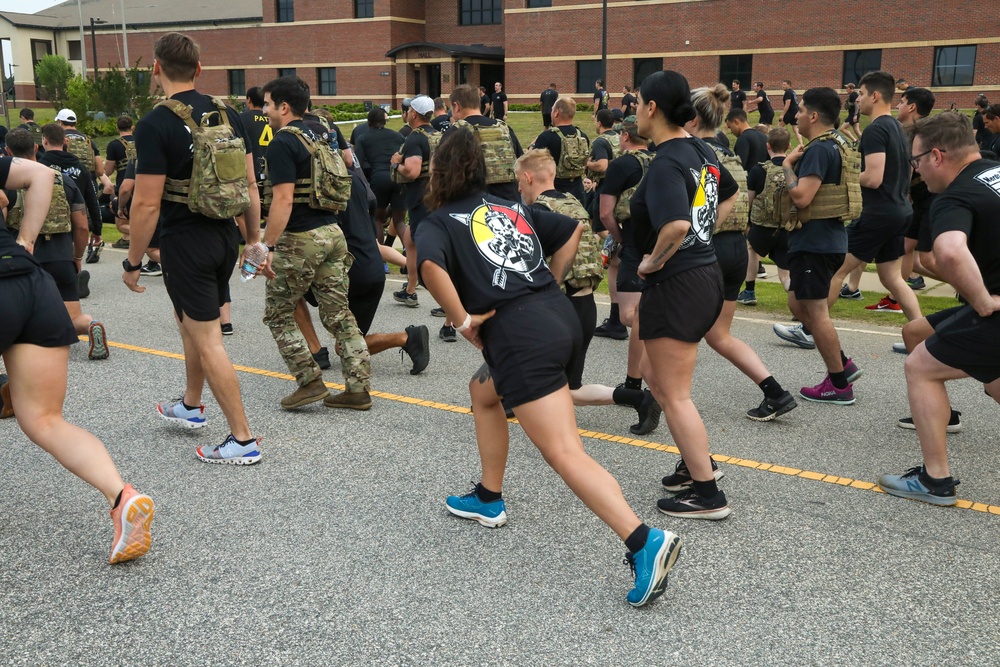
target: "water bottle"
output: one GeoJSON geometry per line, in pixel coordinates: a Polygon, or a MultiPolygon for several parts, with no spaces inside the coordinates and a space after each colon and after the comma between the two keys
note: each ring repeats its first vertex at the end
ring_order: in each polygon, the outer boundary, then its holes
{"type": "Polygon", "coordinates": [[[262,243],[258,243],[246,248],[244,254],[244,260],[240,270],[241,272],[241,281],[246,282],[254,278],[265,261],[268,254],[267,246],[262,243]]]}

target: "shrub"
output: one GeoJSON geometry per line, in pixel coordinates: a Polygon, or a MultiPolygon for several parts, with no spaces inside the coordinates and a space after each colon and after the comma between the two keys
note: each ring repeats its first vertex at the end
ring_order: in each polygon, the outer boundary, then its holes
{"type": "Polygon", "coordinates": [[[35,75],[39,83],[43,98],[53,103],[56,108],[66,107],[68,87],[74,76],[72,66],[64,57],[56,55],[46,55],[35,65],[35,75]]]}

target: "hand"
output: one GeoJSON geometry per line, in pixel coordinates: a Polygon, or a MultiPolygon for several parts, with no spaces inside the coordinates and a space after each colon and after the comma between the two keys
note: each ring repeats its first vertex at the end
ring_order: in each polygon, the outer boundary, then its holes
{"type": "Polygon", "coordinates": [[[392,164],[398,164],[402,163],[402,154],[398,152],[397,152],[392,155],[390,162],[392,164]]]}
{"type": "Polygon", "coordinates": [[[650,254],[645,254],[639,265],[637,272],[639,277],[644,280],[651,274],[662,268],[662,266],[657,266],[652,262],[650,254]]]}
{"type": "Polygon", "coordinates": [[[18,237],[16,242],[24,248],[28,253],[33,255],[34,243],[22,238],[18,237]]]}
{"type": "Polygon", "coordinates": [[[258,271],[258,275],[264,275],[265,279],[272,280],[277,276],[273,269],[273,257],[274,253],[269,251],[263,263],[258,271]]]}
{"type": "Polygon", "coordinates": [[[479,350],[483,350],[483,344],[480,335],[480,328],[481,324],[494,316],[496,312],[494,309],[484,314],[470,314],[471,318],[470,327],[464,331],[460,332],[463,336],[479,350]]]}
{"type": "Polygon", "coordinates": [[[103,194],[111,196],[115,195],[114,194],[114,185],[109,182],[108,184],[104,185],[103,190],[103,194]]]}
{"type": "Polygon", "coordinates": [[[145,287],[138,284],[141,272],[137,270],[138,271],[126,272],[123,271],[122,280],[129,289],[137,293],[141,293],[145,291],[145,287]]]}
{"type": "Polygon", "coordinates": [[[791,168],[802,156],[805,150],[803,144],[799,144],[795,149],[786,155],[783,165],[791,168]]]}

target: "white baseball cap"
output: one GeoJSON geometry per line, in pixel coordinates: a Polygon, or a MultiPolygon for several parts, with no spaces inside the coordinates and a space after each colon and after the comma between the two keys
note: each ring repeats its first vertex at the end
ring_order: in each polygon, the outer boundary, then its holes
{"type": "Polygon", "coordinates": [[[77,119],[75,112],[72,109],[64,108],[59,111],[55,119],[56,121],[63,122],[76,123],[77,119]]]}
{"type": "Polygon", "coordinates": [[[433,111],[434,109],[434,101],[427,96],[423,95],[415,96],[411,101],[410,106],[417,114],[424,115],[433,111]]]}

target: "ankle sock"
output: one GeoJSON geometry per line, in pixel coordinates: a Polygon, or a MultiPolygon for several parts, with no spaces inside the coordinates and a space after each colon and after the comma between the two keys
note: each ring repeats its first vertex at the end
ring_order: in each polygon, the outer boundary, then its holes
{"type": "Polygon", "coordinates": [[[116,509],[119,505],[123,495],[124,487],[119,493],[116,498],[114,503],[112,509],[116,509]]]}
{"type": "Polygon", "coordinates": [[[624,541],[628,551],[634,554],[640,552],[645,546],[650,530],[649,526],[643,523],[632,532],[624,541]]]}
{"type": "Polygon", "coordinates": [[[711,498],[718,494],[719,490],[716,481],[714,477],[708,481],[702,481],[692,480],[692,489],[700,498],[711,498]]]}
{"type": "Polygon", "coordinates": [[[951,476],[944,478],[933,478],[926,473],[926,469],[922,469],[918,477],[924,484],[931,488],[947,486],[951,484],[953,480],[951,476]]]}
{"type": "Polygon", "coordinates": [[[187,404],[182,400],[182,404],[184,408],[185,409],[189,411],[199,410],[199,406],[190,406],[187,404]]]}
{"type": "Polygon", "coordinates": [[[840,353],[842,364],[846,366],[849,360],[848,358],[843,351],[844,350],[840,350],[840,353]]]}
{"type": "Polygon", "coordinates": [[[756,281],[754,280],[747,280],[745,288],[749,291],[755,291],[755,285],[756,281]]]}
{"type": "Polygon", "coordinates": [[[782,395],[784,390],[778,382],[771,375],[759,384],[759,386],[767,398],[777,399],[782,395]]]}
{"type": "Polygon", "coordinates": [[[632,389],[621,387],[613,389],[613,400],[616,405],[626,405],[638,409],[644,398],[644,392],[640,389],[632,389]]]}
{"type": "Polygon", "coordinates": [[[802,332],[806,335],[812,335],[810,330],[809,327],[804,324],[802,324],[802,332]]]}
{"type": "Polygon", "coordinates": [[[239,440],[234,438],[235,441],[242,446],[247,446],[252,444],[256,442],[257,439],[252,437],[248,440],[242,441],[244,440],[239,440]]]}
{"type": "Polygon", "coordinates": [[[627,375],[624,383],[624,387],[628,389],[641,389],[642,383],[642,377],[634,377],[627,375]]]}
{"type": "Polygon", "coordinates": [[[395,244],[396,236],[386,234],[383,245],[387,247],[391,247],[395,244]]]}
{"type": "Polygon", "coordinates": [[[620,316],[619,303],[612,303],[610,309],[609,324],[617,325],[621,325],[620,316]]]}
{"type": "Polygon", "coordinates": [[[849,383],[848,383],[845,372],[843,371],[836,373],[832,372],[829,374],[831,381],[835,388],[840,389],[846,389],[849,383]]]}
{"type": "Polygon", "coordinates": [[[502,492],[496,492],[486,489],[481,482],[476,484],[476,494],[480,501],[484,503],[490,503],[498,501],[502,499],[502,492]]]}

